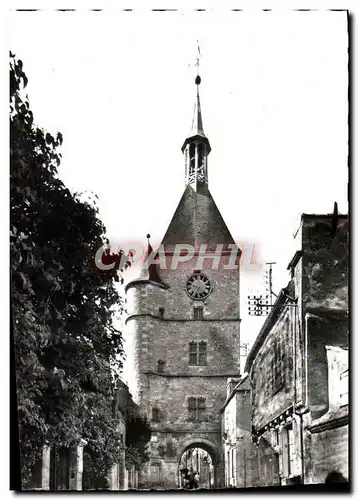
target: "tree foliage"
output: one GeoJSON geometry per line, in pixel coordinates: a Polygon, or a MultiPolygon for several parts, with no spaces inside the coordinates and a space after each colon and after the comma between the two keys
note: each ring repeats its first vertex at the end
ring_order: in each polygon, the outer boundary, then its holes
{"type": "Polygon", "coordinates": [[[13,320],[20,442],[23,480],[27,478],[45,443],[67,446],[75,444],[82,438],[88,440],[88,450],[97,460],[100,471],[118,458],[118,436],[115,418],[111,411],[111,400],[113,393],[113,374],[121,372],[123,356],[122,337],[115,325],[117,316],[122,312],[122,302],[112,278],[118,277],[118,268],[100,273],[94,264],[94,256],[104,241],[105,228],[99,218],[97,206],[81,200],[79,196],[70,192],[59,178],[57,170],[61,161],[60,147],[63,139],[60,133],[54,136],[35,125],[28,98],[24,93],[27,82],[22,63],[10,53],[10,201],[11,300],[13,320]]]}
{"type": "Polygon", "coordinates": [[[126,427],[126,468],[128,469],[134,466],[139,469],[143,463],[147,462],[149,457],[148,455],[147,448],[151,435],[150,427],[146,418],[142,416],[138,413],[134,413],[129,416],[126,427]]]}

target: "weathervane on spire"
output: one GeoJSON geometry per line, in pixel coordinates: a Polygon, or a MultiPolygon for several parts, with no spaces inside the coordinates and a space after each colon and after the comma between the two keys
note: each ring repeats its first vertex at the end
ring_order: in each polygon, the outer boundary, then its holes
{"type": "Polygon", "coordinates": [[[201,81],[201,77],[199,75],[200,57],[201,56],[200,51],[199,41],[197,39],[197,56],[196,61],[197,75],[195,80],[195,84],[198,85],[199,85],[201,81]]]}

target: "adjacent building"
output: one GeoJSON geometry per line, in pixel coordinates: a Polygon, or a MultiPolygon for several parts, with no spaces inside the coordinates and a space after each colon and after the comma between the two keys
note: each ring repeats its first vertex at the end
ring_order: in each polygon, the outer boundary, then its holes
{"type": "Polygon", "coordinates": [[[250,381],[247,373],[237,379],[229,378],[227,384],[227,398],[221,410],[222,418],[222,433],[223,459],[225,466],[225,487],[245,488],[258,485],[257,454],[256,445],[252,442],[251,425],[251,392],[250,381]]]}
{"type": "Polygon", "coordinates": [[[348,242],[348,218],[335,212],[329,215],[302,215],[299,233],[300,249],[295,254],[288,267],[291,277],[287,287],[281,291],[250,352],[245,367],[251,381],[251,405],[252,437],[258,447],[258,458],[259,484],[264,486],[272,484],[313,483],[323,483],[329,473],[338,472],[343,478],[348,479],[348,242]],[[274,466],[272,457],[276,457],[278,467],[274,466]]]}

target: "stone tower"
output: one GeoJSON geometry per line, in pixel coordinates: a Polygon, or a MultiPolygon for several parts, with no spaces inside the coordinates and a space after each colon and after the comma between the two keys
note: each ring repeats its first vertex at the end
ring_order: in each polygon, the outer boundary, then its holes
{"type": "Polygon", "coordinates": [[[139,278],[127,284],[126,291],[128,316],[126,326],[127,339],[132,339],[135,360],[136,401],[150,422],[152,434],[149,450],[150,460],[140,474],[139,487],[177,488],[180,483],[180,463],[184,452],[191,448],[202,448],[208,452],[212,460],[215,487],[223,485],[220,409],[226,400],[227,378],[238,377],[240,371],[239,362],[240,325],[239,266],[240,253],[208,189],[208,157],[211,149],[209,141],[204,132],[199,94],[200,76],[195,79],[196,94],[191,134],[185,139],[182,149],[185,160],[185,189],[159,249],[154,254],[148,240],[148,255],[157,257],[144,267],[139,278]]]}

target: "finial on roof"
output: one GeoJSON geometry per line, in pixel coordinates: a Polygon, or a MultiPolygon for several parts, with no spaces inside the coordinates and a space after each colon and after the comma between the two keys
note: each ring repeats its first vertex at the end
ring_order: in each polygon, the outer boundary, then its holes
{"type": "Polygon", "coordinates": [[[147,237],[148,241],[150,239],[151,235],[148,233],[146,237],[147,237]]]}
{"type": "Polygon", "coordinates": [[[201,78],[198,74],[195,79],[195,83],[196,85],[200,85],[201,81],[201,78]]]}

